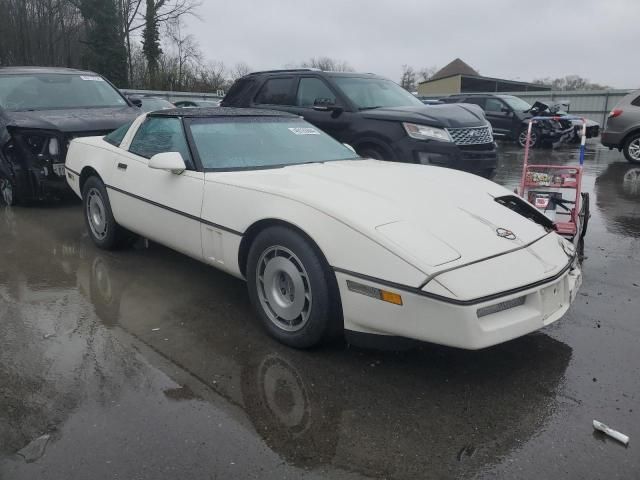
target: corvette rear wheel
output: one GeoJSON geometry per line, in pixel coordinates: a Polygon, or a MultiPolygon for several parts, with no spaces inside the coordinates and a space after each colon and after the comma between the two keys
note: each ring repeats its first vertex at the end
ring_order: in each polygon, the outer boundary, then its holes
{"type": "Polygon", "coordinates": [[[110,250],[118,248],[126,244],[129,233],[118,225],[113,216],[109,200],[105,186],[101,179],[93,175],[85,182],[82,192],[83,206],[85,222],[90,236],[94,243],[101,249],[110,250]]]}
{"type": "Polygon", "coordinates": [[[326,263],[305,238],[292,229],[280,225],[263,230],[256,238],[249,251],[247,270],[247,279],[250,298],[254,307],[268,332],[280,342],[296,348],[307,348],[318,344],[330,333],[332,320],[330,276],[326,263]]]}

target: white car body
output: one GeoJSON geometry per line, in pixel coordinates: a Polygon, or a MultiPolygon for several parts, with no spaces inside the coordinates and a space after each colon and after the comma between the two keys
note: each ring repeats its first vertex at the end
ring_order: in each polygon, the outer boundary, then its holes
{"type": "Polygon", "coordinates": [[[145,120],[145,114],[134,122],[118,148],[99,137],[77,138],[71,142],[66,161],[68,183],[78,196],[82,195],[81,182],[91,170],[105,183],[116,222],[129,230],[243,279],[242,239],[265,222],[279,221],[294,226],[314,241],[336,274],[346,330],[404,337],[468,349],[478,349],[513,339],[541,328],[561,318],[574,300],[582,275],[572,246],[553,232],[496,202],[494,198],[513,194],[501,186],[474,175],[444,168],[369,160],[356,160],[298,165],[270,169],[214,172],[187,170],[180,174],[148,168],[149,160],[127,151],[137,129],[145,120]],[[399,293],[403,305],[385,302],[362,293],[362,285],[399,293]],[[500,237],[497,230],[513,232],[514,239],[500,237]]]}

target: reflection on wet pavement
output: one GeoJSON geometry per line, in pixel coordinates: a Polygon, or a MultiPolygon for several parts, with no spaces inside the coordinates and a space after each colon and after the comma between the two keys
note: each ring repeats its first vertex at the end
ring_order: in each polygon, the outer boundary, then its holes
{"type": "MultiPolygon", "coordinates": [[[[79,205],[5,209],[0,214],[0,339],[0,478],[398,478],[500,477],[508,478],[601,477],[612,470],[627,479],[640,471],[640,459],[633,438],[639,438],[640,356],[638,314],[640,227],[639,169],[593,144],[587,153],[585,187],[592,195],[592,220],[587,238],[584,288],[566,318],[539,333],[484,351],[468,352],[429,345],[401,353],[368,351],[338,344],[307,352],[285,348],[266,337],[251,311],[243,282],[158,246],[108,253],[97,250],[85,235],[79,205]],[[598,418],[632,437],[627,450],[592,434],[591,419],[598,418]],[[28,464],[17,452],[42,435],[49,435],[42,456],[28,464]]],[[[513,189],[520,179],[522,150],[504,147],[497,181],[513,189]]],[[[575,149],[535,150],[533,162],[577,163],[575,149]]]]}

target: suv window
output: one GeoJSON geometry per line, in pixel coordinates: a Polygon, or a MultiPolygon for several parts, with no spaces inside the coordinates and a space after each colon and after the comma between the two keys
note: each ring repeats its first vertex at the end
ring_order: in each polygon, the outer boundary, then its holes
{"type": "Polygon", "coordinates": [[[146,158],[150,158],[157,153],[170,152],[177,152],[181,153],[187,167],[192,166],[191,157],[180,118],[159,118],[150,117],[140,126],[129,148],[130,152],[146,158]]]}
{"type": "Polygon", "coordinates": [[[466,103],[478,105],[482,108],[485,109],[485,103],[486,99],[481,97],[468,97],[462,101],[466,103]]]}
{"type": "Polygon", "coordinates": [[[291,93],[293,85],[293,77],[287,78],[274,78],[267,80],[260,90],[255,99],[255,104],[286,105],[292,105],[291,93]]]}
{"type": "Polygon", "coordinates": [[[640,108],[640,96],[638,96],[630,103],[635,106],[639,106],[640,108]]]}
{"type": "Polygon", "coordinates": [[[486,101],[485,107],[485,111],[489,112],[493,112],[502,113],[502,109],[504,108],[504,104],[499,100],[494,98],[487,98],[486,101]]]}
{"type": "Polygon", "coordinates": [[[296,105],[303,107],[312,107],[315,103],[316,100],[322,100],[331,104],[336,104],[336,97],[326,84],[320,78],[304,77],[300,79],[296,100],[296,105]]]}

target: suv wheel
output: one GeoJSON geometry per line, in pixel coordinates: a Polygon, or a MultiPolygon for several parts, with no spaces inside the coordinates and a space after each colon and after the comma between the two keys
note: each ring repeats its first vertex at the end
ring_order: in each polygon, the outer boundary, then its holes
{"type": "Polygon", "coordinates": [[[356,150],[361,157],[374,159],[377,160],[385,160],[392,161],[393,159],[392,155],[385,149],[381,147],[377,146],[370,145],[366,145],[356,150]]]}
{"type": "Polygon", "coordinates": [[[627,139],[623,147],[623,151],[624,155],[629,162],[634,163],[640,163],[640,133],[635,133],[627,139]]]}
{"type": "MultiPolygon", "coordinates": [[[[531,132],[530,143],[530,148],[536,148],[541,142],[541,138],[539,130],[536,128],[532,128],[531,132]]],[[[526,142],[528,127],[525,126],[519,131],[517,141],[522,148],[526,148],[526,142]]]]}

